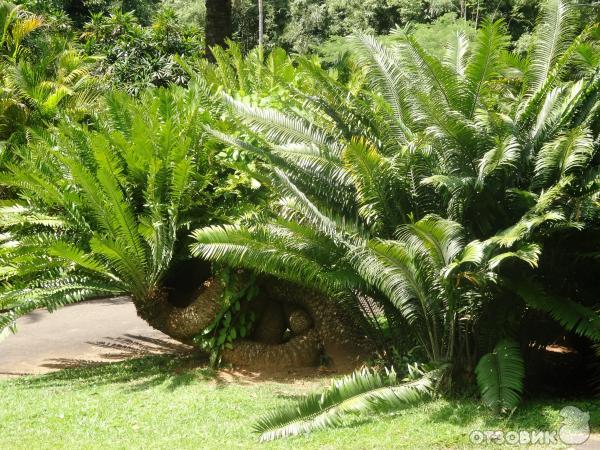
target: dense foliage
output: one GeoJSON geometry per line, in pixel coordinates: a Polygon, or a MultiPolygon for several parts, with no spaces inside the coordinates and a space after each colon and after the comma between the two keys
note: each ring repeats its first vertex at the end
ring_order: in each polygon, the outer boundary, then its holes
{"type": "Polygon", "coordinates": [[[248,203],[251,199],[258,200],[249,181],[232,173],[214,152],[204,146],[203,126],[210,118],[202,106],[207,96],[200,88],[172,89],[145,93],[138,102],[116,92],[106,98],[107,110],[88,127],[65,123],[34,138],[30,145],[15,149],[13,159],[6,167],[0,182],[18,192],[17,198],[3,202],[0,224],[4,231],[0,248],[0,264],[3,277],[8,280],[3,289],[0,306],[10,311],[0,319],[0,327],[11,325],[15,317],[40,307],[54,309],[65,304],[102,295],[127,293],[143,304],[159,295],[165,279],[178,262],[187,258],[186,239],[193,227],[215,221],[226,222],[248,211],[248,203]]]}
{"type": "MultiPolygon", "coordinates": [[[[264,18],[267,46],[303,52],[309,50],[322,51],[321,46],[339,37],[356,32],[387,34],[398,26],[402,27],[408,24],[424,24],[440,21],[444,24],[440,29],[442,36],[454,23],[469,22],[476,26],[486,17],[506,19],[512,39],[522,38],[521,45],[526,45],[542,2],[538,0],[508,0],[499,2],[463,0],[382,0],[264,0],[264,18]]],[[[20,0],[29,10],[69,19],[80,29],[94,15],[106,15],[120,11],[134,15],[141,25],[149,26],[164,9],[172,8],[175,12],[178,24],[184,28],[196,27],[205,28],[206,10],[204,1],[162,0],[20,0]]],[[[235,0],[233,4],[233,36],[246,52],[258,44],[258,2],[254,0],[235,0]]],[[[598,4],[589,0],[581,0],[577,4],[582,22],[593,21],[598,12],[598,4]]]]}
{"type": "Polygon", "coordinates": [[[4,30],[0,38],[0,140],[5,141],[20,142],[24,141],[27,128],[43,127],[51,123],[65,112],[75,118],[80,118],[88,114],[102,89],[102,80],[91,75],[99,58],[86,55],[74,46],[72,35],[57,22],[31,13],[14,4],[3,1],[0,4],[0,29],[4,30]]]}
{"type": "Polygon", "coordinates": [[[594,15],[598,5],[557,0],[513,2],[339,1],[265,1],[266,46],[255,48],[256,2],[234,2],[233,18],[237,29],[227,47],[204,53],[203,8],[182,7],[182,1],[76,1],[31,2],[24,8],[0,0],[0,329],[15,325],[17,318],[41,306],[49,309],[98,296],[129,294],[140,315],[158,329],[167,321],[165,309],[184,311],[206,277],[195,269],[221,273],[221,308],[212,317],[199,306],[192,316],[207,315],[209,326],[191,329],[196,344],[214,357],[250,333],[256,318],[245,306],[258,294],[254,275],[274,277],[326,297],[356,319],[358,334],[375,342],[374,360],[397,368],[384,376],[375,369],[359,372],[336,383],[323,394],[265,416],[256,426],[264,441],[339,424],[345,413],[374,413],[401,408],[434,393],[468,393],[478,383],[483,402],[500,413],[512,410],[535,378],[536,366],[553,344],[578,352],[583,379],[600,340],[600,320],[596,278],[600,268],[600,26],[594,15]],[[183,304],[172,303],[178,284],[187,290],[183,304]],[[250,283],[238,284],[245,273],[250,283]]]}
{"type": "Polygon", "coordinates": [[[90,21],[85,24],[82,36],[87,54],[100,54],[104,56],[99,68],[105,76],[116,89],[125,88],[128,93],[136,95],[147,87],[163,87],[172,84],[185,85],[188,80],[182,69],[173,61],[173,56],[194,55],[201,54],[203,49],[198,27],[180,25],[174,9],[164,8],[154,16],[151,26],[142,27],[135,15],[116,10],[108,15],[100,13],[92,15],[90,21]]]}
{"type": "MultiPolygon", "coordinates": [[[[392,329],[411,334],[422,350],[424,361],[438,365],[452,362],[450,382],[461,384],[472,378],[476,361],[502,337],[520,337],[524,351],[544,347],[560,337],[561,330],[539,335],[531,311],[542,310],[568,330],[593,340],[600,340],[600,322],[592,278],[598,270],[598,155],[600,77],[597,62],[583,63],[581,56],[597,45],[597,24],[579,32],[574,9],[560,0],[546,3],[527,59],[509,51],[510,38],[502,20],[485,20],[472,43],[458,33],[441,59],[428,54],[412,36],[397,31],[387,46],[368,35],[359,35],[350,40],[354,58],[365,74],[364,90],[338,81],[311,61],[299,60],[318,88],[319,96],[305,97],[302,110],[289,103],[282,108],[267,109],[225,96],[253,138],[249,141],[213,132],[223,142],[246,149],[264,160],[281,197],[272,219],[247,226],[208,227],[195,232],[194,254],[214,261],[269,273],[334,294],[348,290],[365,294],[379,305],[392,329]]],[[[503,372],[512,391],[521,391],[523,371],[504,368],[487,357],[479,366],[479,380],[485,384],[484,370],[503,372]]],[[[515,405],[515,394],[489,384],[483,393],[489,404],[515,405]]]]}

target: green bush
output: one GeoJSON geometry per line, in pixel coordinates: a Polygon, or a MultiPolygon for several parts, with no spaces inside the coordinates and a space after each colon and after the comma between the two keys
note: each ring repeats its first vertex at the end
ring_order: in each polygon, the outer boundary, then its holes
{"type": "Polygon", "coordinates": [[[511,40],[503,20],[485,21],[472,42],[460,33],[452,38],[443,57],[435,57],[424,49],[412,35],[397,30],[385,44],[370,35],[357,35],[350,40],[352,55],[348,77],[340,81],[337,70],[325,71],[314,60],[296,59],[310,83],[296,96],[304,101],[301,109],[292,104],[266,108],[224,96],[225,101],[246,125],[251,141],[213,132],[220,141],[248,150],[264,161],[281,200],[272,207],[272,217],[249,226],[208,227],[195,232],[194,255],[292,280],[334,295],[346,291],[359,292],[379,305],[391,327],[410,333],[426,361],[438,365],[450,363],[443,386],[469,385],[477,360],[503,338],[521,336],[524,349],[532,341],[541,346],[550,342],[535,334],[536,325],[527,313],[536,309],[552,317],[565,329],[545,338],[551,340],[567,330],[595,341],[600,340],[600,322],[591,274],[598,271],[599,178],[598,137],[600,130],[599,66],[588,66],[583,72],[573,70],[582,51],[596,44],[597,23],[580,33],[575,7],[560,0],[548,0],[533,35],[533,45],[526,60],[511,52],[511,40]]]}
{"type": "Polygon", "coordinates": [[[133,100],[124,94],[112,93],[105,98],[106,110],[88,127],[65,122],[34,139],[30,145],[15,149],[14,161],[0,174],[0,184],[14,189],[17,194],[14,200],[4,201],[1,208],[0,225],[3,231],[0,243],[0,309],[9,310],[0,316],[0,329],[13,324],[16,318],[42,306],[52,310],[66,304],[102,295],[131,294],[144,317],[143,307],[151,307],[164,290],[164,282],[181,261],[190,260],[186,242],[190,230],[202,224],[230,222],[260,205],[262,194],[248,177],[241,177],[227,164],[236,162],[225,153],[217,155],[214,147],[205,147],[205,126],[211,118],[204,106],[208,93],[198,86],[186,90],[174,88],[146,92],[139,100],[133,100]]]}
{"type": "Polygon", "coordinates": [[[90,54],[100,54],[104,56],[100,69],[101,74],[117,89],[122,89],[135,96],[148,87],[165,87],[171,84],[184,85],[189,81],[187,75],[173,59],[173,55],[197,57],[203,55],[203,45],[199,26],[181,25],[175,10],[170,8],[164,8],[154,15],[151,26],[143,27],[133,13],[116,10],[107,15],[103,13],[93,14],[90,21],[84,27],[83,39],[86,51],[90,54]]]}

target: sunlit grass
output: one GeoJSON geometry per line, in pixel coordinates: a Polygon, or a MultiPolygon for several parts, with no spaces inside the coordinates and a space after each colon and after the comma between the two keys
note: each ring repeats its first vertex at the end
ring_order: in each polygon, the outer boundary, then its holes
{"type": "Polygon", "coordinates": [[[520,430],[524,429],[553,430],[560,426],[559,410],[565,405],[572,404],[590,412],[592,425],[600,425],[600,401],[560,401],[527,403],[510,418],[499,419],[473,401],[437,400],[408,409],[394,416],[352,418],[340,429],[315,432],[311,435],[267,444],[259,444],[252,430],[253,422],[266,410],[327,384],[326,378],[282,381],[241,379],[216,373],[185,358],[150,357],[142,359],[96,367],[64,370],[51,375],[13,379],[0,382],[0,449],[63,448],[236,448],[461,448],[469,446],[469,435],[472,430],[481,429],[520,430]]]}

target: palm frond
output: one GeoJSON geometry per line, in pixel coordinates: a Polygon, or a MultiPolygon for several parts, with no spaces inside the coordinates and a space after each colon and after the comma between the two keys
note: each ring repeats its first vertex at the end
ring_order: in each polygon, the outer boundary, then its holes
{"type": "Polygon", "coordinates": [[[308,123],[304,120],[276,110],[259,108],[236,100],[226,94],[223,94],[224,101],[231,106],[244,120],[254,131],[264,133],[268,140],[276,144],[283,145],[297,143],[302,143],[310,145],[314,145],[319,148],[331,148],[333,152],[337,151],[335,147],[335,141],[323,130],[318,127],[314,124],[308,123]]]}
{"type": "Polygon", "coordinates": [[[465,76],[466,64],[467,55],[470,47],[469,42],[465,34],[461,32],[457,32],[452,37],[448,44],[444,55],[443,62],[446,66],[451,68],[454,72],[462,78],[465,76]]]}
{"type": "Polygon", "coordinates": [[[573,41],[576,24],[574,12],[570,2],[563,0],[546,0],[543,4],[541,13],[533,35],[533,48],[531,54],[531,61],[526,75],[528,93],[533,96],[546,83],[553,66],[573,41]]]}
{"type": "Polygon", "coordinates": [[[466,79],[470,87],[466,104],[466,113],[467,117],[472,118],[477,107],[479,107],[480,99],[489,82],[493,80],[500,75],[500,70],[502,67],[502,54],[508,46],[509,42],[509,38],[506,32],[504,22],[501,20],[492,21],[486,20],[477,34],[473,46],[470,59],[466,68],[466,79]]]}
{"type": "Polygon", "coordinates": [[[493,257],[488,262],[489,266],[492,270],[496,269],[500,264],[506,260],[515,258],[523,261],[533,268],[538,266],[539,257],[541,253],[541,248],[538,244],[530,243],[521,246],[513,251],[508,252],[504,252],[493,257]]]}
{"type": "Polygon", "coordinates": [[[393,124],[398,130],[398,134],[402,139],[402,143],[409,143],[412,137],[410,117],[407,113],[406,90],[408,86],[404,79],[404,75],[399,65],[394,51],[381,44],[375,37],[366,35],[356,35],[350,39],[350,43],[360,65],[366,67],[368,79],[372,86],[378,90],[392,109],[393,124]]]}
{"type": "Polygon", "coordinates": [[[489,407],[499,412],[510,411],[518,405],[523,389],[523,382],[525,374],[524,363],[518,344],[510,340],[503,340],[497,344],[492,352],[483,356],[476,367],[477,381],[480,389],[483,402],[489,407]]]}
{"type": "MultiPolygon", "coordinates": [[[[332,293],[342,291],[349,287],[344,285],[345,277],[338,271],[337,273],[315,260],[306,249],[306,234],[299,240],[297,235],[288,235],[288,239],[280,240],[272,229],[259,227],[255,230],[249,230],[239,226],[214,226],[196,230],[192,235],[195,241],[191,248],[192,254],[208,260],[226,264],[232,267],[240,267],[250,269],[260,273],[270,274],[286,280],[313,287],[323,291],[332,293]]],[[[323,245],[314,234],[315,245],[323,245]]]]}
{"type": "Polygon", "coordinates": [[[434,385],[434,373],[425,374],[419,379],[399,384],[395,372],[391,371],[384,375],[364,370],[347,376],[338,381],[334,381],[331,387],[321,394],[312,394],[301,400],[297,404],[281,408],[261,418],[255,426],[255,431],[259,433],[261,442],[307,433],[319,429],[339,426],[346,415],[351,414],[373,414],[394,411],[411,406],[424,399],[430,395],[434,385]]]}
{"type": "Polygon", "coordinates": [[[343,160],[348,171],[351,175],[357,194],[359,206],[359,213],[368,225],[374,227],[381,226],[386,214],[390,213],[393,209],[390,203],[390,192],[385,191],[385,178],[390,176],[391,165],[390,161],[380,154],[375,147],[364,141],[352,140],[344,150],[343,160]]]}
{"type": "Polygon", "coordinates": [[[535,163],[535,174],[533,180],[533,184],[544,186],[557,181],[564,176],[579,170],[583,170],[591,160],[594,154],[594,149],[592,136],[590,130],[579,128],[575,128],[549,142],[547,142],[537,155],[535,163]]]}
{"type": "Polygon", "coordinates": [[[485,153],[479,164],[478,184],[482,185],[487,177],[491,175],[496,171],[501,169],[508,170],[515,168],[521,155],[521,147],[516,139],[513,136],[500,139],[492,149],[485,153]]]}
{"type": "Polygon", "coordinates": [[[581,304],[566,298],[558,298],[545,292],[543,288],[536,282],[528,279],[523,278],[516,280],[504,280],[503,283],[525,301],[530,306],[536,309],[547,312],[552,318],[558,322],[565,328],[596,341],[600,341],[600,315],[591,309],[581,304]]]}

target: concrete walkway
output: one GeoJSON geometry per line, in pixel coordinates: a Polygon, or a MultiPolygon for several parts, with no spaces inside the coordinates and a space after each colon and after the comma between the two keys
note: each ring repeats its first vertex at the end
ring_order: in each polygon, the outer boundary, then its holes
{"type": "Polygon", "coordinates": [[[0,376],[8,376],[44,373],[69,367],[77,367],[104,361],[115,361],[152,354],[184,351],[186,347],[172,340],[162,333],[153,329],[137,316],[133,305],[128,298],[117,298],[89,301],[64,307],[51,314],[44,310],[38,310],[18,320],[18,332],[14,335],[10,334],[0,342],[0,376]]]}

